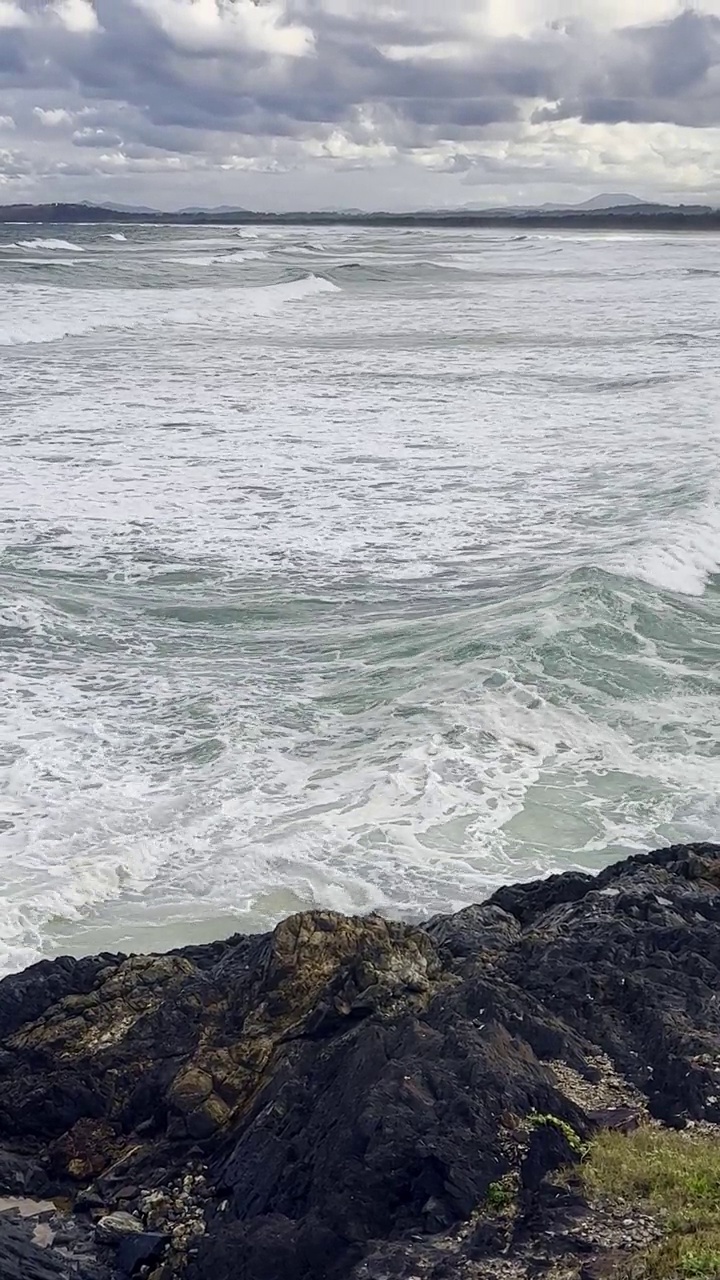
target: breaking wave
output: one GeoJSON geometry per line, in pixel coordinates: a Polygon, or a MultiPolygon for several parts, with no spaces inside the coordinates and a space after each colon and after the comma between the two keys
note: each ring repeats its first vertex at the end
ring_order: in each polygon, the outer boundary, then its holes
{"type": "Polygon", "coordinates": [[[51,238],[39,238],[34,240],[22,241],[18,241],[16,247],[28,250],[68,251],[73,252],[84,252],[83,247],[66,240],[51,238]]]}
{"type": "Polygon", "coordinates": [[[271,285],[219,291],[214,289],[96,290],[69,291],[48,286],[28,286],[14,294],[12,323],[0,323],[0,346],[47,343],[71,336],[79,336],[103,329],[128,329],[145,326],[181,325],[198,326],[216,322],[221,315],[229,327],[235,324],[241,327],[246,320],[269,314],[285,306],[320,294],[337,292],[339,287],[329,281],[311,274],[297,280],[271,285]]]}
{"type": "Polygon", "coordinates": [[[709,499],[693,513],[659,531],[656,539],[649,541],[623,560],[619,566],[626,575],[637,578],[661,589],[689,596],[702,596],[713,576],[720,571],[720,504],[717,500],[709,499]]]}

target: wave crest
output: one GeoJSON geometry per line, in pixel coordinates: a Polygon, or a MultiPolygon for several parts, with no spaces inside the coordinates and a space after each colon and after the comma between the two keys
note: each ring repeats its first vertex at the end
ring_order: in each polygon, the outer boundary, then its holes
{"type": "Polygon", "coordinates": [[[36,238],[38,239],[23,241],[18,241],[15,247],[30,250],[67,251],[76,252],[84,252],[83,247],[63,239],[47,238],[36,238]]]}
{"type": "Polygon", "coordinates": [[[102,329],[131,329],[146,326],[156,327],[170,324],[208,326],[221,320],[228,326],[277,311],[286,305],[318,294],[339,292],[339,287],[324,278],[310,274],[295,280],[273,285],[219,290],[210,288],[106,291],[94,290],[70,291],[47,285],[29,285],[14,295],[12,324],[0,324],[0,346],[51,342],[70,336],[79,336],[102,329]]]}
{"type": "Polygon", "coordinates": [[[664,590],[692,596],[702,596],[711,577],[720,570],[720,500],[712,497],[683,521],[675,524],[666,531],[665,535],[637,550],[619,566],[622,572],[664,590]]]}

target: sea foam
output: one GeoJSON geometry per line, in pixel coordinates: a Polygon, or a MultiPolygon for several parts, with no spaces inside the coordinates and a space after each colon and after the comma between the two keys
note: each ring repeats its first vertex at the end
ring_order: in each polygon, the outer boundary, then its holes
{"type": "Polygon", "coordinates": [[[270,314],[286,305],[324,293],[338,293],[338,286],[320,276],[308,275],[297,280],[271,285],[219,291],[213,289],[103,290],[86,290],[74,292],[49,286],[27,286],[13,293],[12,314],[5,323],[0,322],[0,346],[44,343],[106,329],[131,329],[145,326],[172,325],[202,326],[223,316],[227,325],[242,325],[246,319],[270,314]]]}
{"type": "Polygon", "coordinates": [[[683,520],[671,525],[659,535],[657,540],[646,544],[624,560],[621,566],[623,572],[662,589],[690,596],[702,596],[712,576],[720,570],[720,501],[710,499],[683,520]]]}
{"type": "Polygon", "coordinates": [[[39,238],[34,240],[22,241],[18,241],[16,247],[31,250],[67,251],[76,252],[84,252],[83,247],[63,239],[47,238],[39,238]]]}

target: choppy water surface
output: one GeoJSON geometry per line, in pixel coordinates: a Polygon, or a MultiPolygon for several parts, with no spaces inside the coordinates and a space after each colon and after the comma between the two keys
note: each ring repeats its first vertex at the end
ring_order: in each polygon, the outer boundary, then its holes
{"type": "Polygon", "coordinates": [[[0,968],[15,969],[45,953],[156,946],[263,926],[306,904],[420,915],[479,899],[502,881],[571,867],[598,868],[621,853],[681,838],[717,837],[720,824],[720,238],[330,229],[47,228],[16,226],[0,230],[0,483],[0,968]]]}

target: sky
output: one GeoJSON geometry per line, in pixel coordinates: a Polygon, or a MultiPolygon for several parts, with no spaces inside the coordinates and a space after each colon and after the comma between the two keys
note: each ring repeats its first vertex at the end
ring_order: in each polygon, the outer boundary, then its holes
{"type": "Polygon", "coordinates": [[[672,0],[0,0],[0,203],[84,200],[165,208],[228,206],[272,210],[338,208],[385,209],[476,207],[580,201],[602,192],[629,192],[649,199],[720,204],[720,0],[702,0],[697,8],[672,0]]]}

